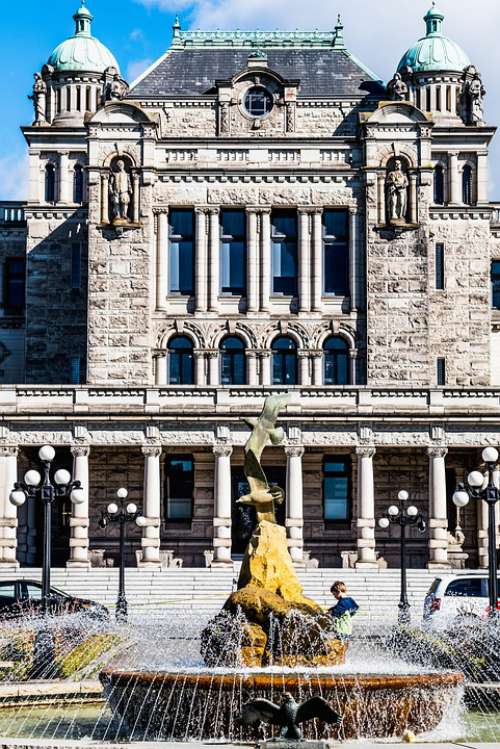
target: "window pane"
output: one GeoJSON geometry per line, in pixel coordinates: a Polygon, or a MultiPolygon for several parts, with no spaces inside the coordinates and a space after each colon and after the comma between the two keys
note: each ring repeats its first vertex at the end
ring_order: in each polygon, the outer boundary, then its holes
{"type": "Polygon", "coordinates": [[[336,521],[348,519],[350,514],[350,461],[345,459],[332,457],[324,460],[323,471],[323,486],[324,516],[325,520],[331,520],[336,521]]]}
{"type": "Polygon", "coordinates": [[[277,236],[281,235],[287,237],[297,237],[297,218],[294,212],[277,212],[272,214],[272,230],[273,236],[277,236]]]}
{"type": "Polygon", "coordinates": [[[186,336],[179,336],[172,339],[168,345],[168,378],[169,384],[178,385],[188,385],[193,384],[194,379],[193,366],[193,347],[191,342],[186,336]]]}
{"type": "Polygon", "coordinates": [[[349,275],[348,271],[349,251],[347,242],[326,242],[324,245],[324,293],[342,296],[348,295],[349,290],[348,279],[349,275]]]}
{"type": "Polygon", "coordinates": [[[7,258],[5,266],[5,307],[21,311],[25,305],[25,262],[24,258],[7,258]]]}
{"type": "Polygon", "coordinates": [[[246,285],[246,215],[244,211],[224,210],[221,214],[221,246],[220,265],[221,291],[228,294],[241,295],[245,293],[246,285]]]}
{"type": "Polygon", "coordinates": [[[228,236],[240,238],[244,237],[246,232],[246,216],[244,211],[224,210],[221,214],[221,223],[223,236],[228,236]]]}
{"type": "Polygon", "coordinates": [[[173,210],[169,213],[170,229],[170,234],[175,236],[192,237],[194,232],[193,233],[194,220],[193,211],[189,210],[173,210]]]}
{"type": "Polygon", "coordinates": [[[491,267],[492,298],[492,305],[494,309],[500,309],[500,261],[493,261],[491,267]]]}
{"type": "Polygon", "coordinates": [[[169,231],[170,235],[169,248],[169,293],[176,293],[189,296],[194,290],[194,243],[193,239],[194,219],[193,211],[172,210],[169,215],[169,231]]]}
{"type": "Polygon", "coordinates": [[[167,489],[166,518],[171,520],[182,519],[189,520],[192,516],[192,510],[194,483],[194,464],[192,458],[180,457],[168,459],[166,466],[166,485],[167,489]]]}
{"type": "Polygon", "coordinates": [[[435,263],[436,285],[436,290],[444,290],[445,286],[444,269],[444,243],[437,243],[435,247],[435,263]]]}
{"type": "Polygon", "coordinates": [[[297,294],[297,218],[294,212],[277,212],[272,214],[272,259],[273,293],[293,296],[297,294]]]}
{"type": "Polygon", "coordinates": [[[347,239],[348,227],[347,211],[330,211],[328,210],[323,213],[323,224],[324,236],[333,237],[337,239],[347,239]]]}

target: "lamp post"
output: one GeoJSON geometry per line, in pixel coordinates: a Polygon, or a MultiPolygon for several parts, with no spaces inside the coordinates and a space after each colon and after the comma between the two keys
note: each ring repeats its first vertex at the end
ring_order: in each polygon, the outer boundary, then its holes
{"type": "Polygon", "coordinates": [[[490,617],[497,619],[499,614],[498,607],[498,591],[496,545],[496,505],[500,498],[500,488],[495,484],[494,473],[499,470],[498,463],[499,454],[496,448],[488,447],[482,450],[482,458],[486,467],[486,475],[480,470],[475,470],[468,474],[465,484],[459,484],[452,498],[457,508],[462,508],[467,505],[471,497],[477,499],[485,501],[488,507],[488,565],[489,613],[490,617]]]}
{"type": "Polygon", "coordinates": [[[119,523],[120,535],[120,541],[119,554],[120,558],[119,575],[119,585],[115,616],[117,622],[126,623],[128,618],[128,606],[125,591],[125,533],[127,524],[134,522],[137,526],[142,527],[146,526],[147,520],[140,513],[136,505],[130,501],[125,507],[125,501],[128,496],[128,491],[124,488],[119,488],[116,493],[119,503],[112,502],[107,506],[106,510],[102,512],[99,524],[101,528],[105,528],[109,522],[115,522],[119,523]]]}
{"type": "Polygon", "coordinates": [[[406,624],[410,623],[410,604],[408,600],[407,585],[407,566],[406,543],[407,539],[406,528],[409,526],[417,526],[420,532],[424,532],[426,528],[426,522],[424,516],[419,512],[418,508],[412,505],[406,506],[409,495],[407,491],[401,490],[398,494],[398,505],[391,505],[387,510],[386,514],[379,519],[378,524],[380,528],[386,529],[391,525],[399,525],[400,529],[400,566],[401,570],[400,599],[398,606],[398,624],[406,624]]]}
{"type": "Polygon", "coordinates": [[[51,469],[55,454],[54,448],[48,444],[40,448],[38,455],[41,463],[42,475],[36,470],[29,470],[24,477],[24,481],[16,482],[9,498],[11,503],[17,507],[22,506],[27,499],[42,500],[44,507],[43,552],[42,575],[42,614],[47,615],[50,605],[51,542],[51,511],[53,503],[57,500],[64,500],[69,498],[73,504],[81,504],[86,500],[80,481],[73,481],[70,472],[64,469],[55,470],[52,483],[51,476],[51,469]]]}

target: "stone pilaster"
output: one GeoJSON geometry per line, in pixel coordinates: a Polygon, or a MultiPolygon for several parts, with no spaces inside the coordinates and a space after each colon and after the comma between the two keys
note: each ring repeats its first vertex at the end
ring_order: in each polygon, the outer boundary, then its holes
{"type": "Polygon", "coordinates": [[[141,448],[144,456],[144,469],[143,514],[146,518],[147,524],[144,528],[141,542],[142,548],[142,555],[140,566],[160,566],[160,539],[161,505],[160,455],[162,451],[160,445],[148,445],[141,448]]]}
{"type": "Polygon", "coordinates": [[[155,385],[166,385],[168,381],[168,355],[166,350],[156,350],[154,354],[155,360],[155,385]]]}
{"type": "Polygon", "coordinates": [[[261,229],[260,233],[261,249],[260,278],[260,309],[264,312],[270,310],[271,268],[271,209],[261,211],[261,229]]]}
{"type": "Polygon", "coordinates": [[[233,447],[225,442],[217,442],[213,448],[215,458],[214,483],[214,538],[213,542],[214,548],[213,566],[232,566],[231,551],[232,515],[231,468],[230,459],[233,447]]]}
{"type": "Polygon", "coordinates": [[[219,384],[219,352],[217,349],[207,351],[208,363],[208,367],[209,385],[215,386],[219,384]]]}
{"type": "Polygon", "coordinates": [[[10,501],[10,494],[18,478],[17,473],[17,464],[18,450],[17,446],[0,446],[0,568],[16,568],[20,565],[17,560],[17,530],[18,526],[17,509],[10,501]]]}
{"type": "Polygon", "coordinates": [[[299,368],[299,381],[302,386],[307,386],[311,384],[310,369],[310,354],[309,350],[298,350],[299,368]]]}
{"type": "Polygon", "coordinates": [[[211,208],[208,212],[209,222],[209,270],[210,274],[209,295],[209,307],[211,312],[218,312],[219,304],[220,281],[219,268],[219,246],[220,242],[219,233],[219,210],[215,208],[211,208]]]}
{"type": "Polygon", "coordinates": [[[448,531],[447,508],[445,457],[447,453],[447,448],[442,446],[431,446],[427,451],[429,458],[429,528],[430,532],[429,545],[429,556],[428,569],[434,569],[449,568],[447,551],[448,547],[448,531]]]}
{"type": "Polygon", "coordinates": [[[311,308],[311,245],[310,216],[308,212],[304,210],[299,210],[299,306],[300,312],[309,312],[311,308]]]}
{"type": "Polygon", "coordinates": [[[322,350],[311,351],[312,359],[312,367],[313,373],[312,384],[316,386],[320,386],[324,384],[324,356],[322,350]]]}
{"type": "Polygon", "coordinates": [[[300,445],[289,445],[285,447],[285,451],[287,458],[287,475],[286,498],[287,504],[286,521],[286,525],[288,532],[288,546],[293,562],[299,565],[303,563],[303,483],[302,460],[304,453],[304,447],[300,445]]]}
{"type": "Polygon", "coordinates": [[[358,476],[357,491],[358,517],[357,522],[358,536],[357,541],[358,555],[357,568],[377,568],[375,549],[375,517],[373,459],[376,451],[374,446],[361,446],[355,449],[358,457],[358,476]]]}
{"type": "Polygon", "coordinates": [[[259,257],[258,246],[257,223],[257,214],[255,208],[249,208],[247,211],[247,311],[251,313],[257,312],[259,308],[259,257]]]}
{"type": "Polygon", "coordinates": [[[258,386],[257,359],[257,351],[253,350],[247,350],[246,354],[247,366],[247,382],[249,386],[258,386]]]}
{"type": "Polygon", "coordinates": [[[197,208],[195,211],[196,219],[196,229],[195,240],[196,244],[195,261],[195,298],[196,312],[207,312],[207,306],[208,284],[207,259],[207,220],[206,209],[197,208]]]}
{"type": "Polygon", "coordinates": [[[206,369],[206,360],[205,351],[202,349],[195,349],[193,352],[195,363],[195,380],[196,384],[200,386],[204,386],[207,384],[206,369]]]}
{"type": "Polygon", "coordinates": [[[322,308],[323,280],[322,264],[323,254],[322,219],[322,212],[319,210],[312,213],[313,229],[312,275],[312,307],[314,311],[321,312],[322,308]]]}
{"type": "Polygon", "coordinates": [[[157,309],[165,309],[169,290],[168,267],[169,248],[168,225],[168,212],[165,210],[157,214],[157,273],[156,288],[157,292],[156,301],[156,305],[157,309]]]}
{"type": "Polygon", "coordinates": [[[260,360],[260,373],[261,385],[267,386],[271,384],[272,378],[272,356],[271,351],[264,350],[259,352],[260,360]]]}
{"type": "Polygon", "coordinates": [[[78,504],[72,504],[72,512],[70,520],[70,557],[67,563],[67,567],[90,568],[89,555],[89,463],[90,446],[86,445],[75,445],[70,449],[73,456],[73,479],[81,482],[85,502],[78,504]]]}

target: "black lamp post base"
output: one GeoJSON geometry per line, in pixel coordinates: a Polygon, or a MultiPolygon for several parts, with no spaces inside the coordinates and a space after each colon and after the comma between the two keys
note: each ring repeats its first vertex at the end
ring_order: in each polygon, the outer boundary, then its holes
{"type": "Polygon", "coordinates": [[[405,625],[410,624],[411,622],[410,604],[408,603],[400,602],[398,605],[398,624],[405,625]]]}
{"type": "Polygon", "coordinates": [[[117,601],[116,607],[115,618],[118,623],[127,623],[128,619],[128,606],[127,602],[125,598],[120,597],[117,601]]]}

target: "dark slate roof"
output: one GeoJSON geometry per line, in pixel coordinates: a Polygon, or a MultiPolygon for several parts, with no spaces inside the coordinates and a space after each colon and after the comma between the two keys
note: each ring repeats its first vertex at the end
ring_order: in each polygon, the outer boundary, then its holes
{"type": "MultiPolygon", "coordinates": [[[[381,95],[384,91],[383,84],[345,49],[321,49],[266,49],[268,68],[288,80],[299,79],[299,97],[339,97],[381,95]]],[[[215,80],[227,80],[246,68],[250,50],[246,49],[171,49],[137,84],[127,96],[132,99],[215,94],[215,80]]]]}

